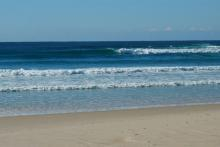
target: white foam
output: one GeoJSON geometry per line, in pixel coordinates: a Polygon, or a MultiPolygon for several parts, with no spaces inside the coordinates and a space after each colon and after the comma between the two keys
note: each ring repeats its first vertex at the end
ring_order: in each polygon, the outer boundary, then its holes
{"type": "Polygon", "coordinates": [[[124,74],[139,73],[148,73],[155,72],[153,73],[173,72],[207,72],[220,71],[220,66],[176,66],[174,67],[136,67],[116,68],[110,68],[112,67],[106,68],[96,68],[76,69],[59,69],[39,70],[35,70],[15,69],[0,69],[0,77],[16,77],[21,76],[25,77],[40,76],[44,77],[61,76],[72,76],[78,74],[121,74],[126,73],[124,74]]]}
{"type": "Polygon", "coordinates": [[[179,86],[188,86],[207,85],[216,85],[220,84],[220,80],[204,80],[194,81],[190,80],[192,81],[182,81],[164,82],[147,82],[129,83],[125,83],[103,84],[89,85],[43,85],[45,86],[39,85],[33,85],[13,87],[0,87],[0,92],[8,92],[27,91],[50,91],[69,90],[76,90],[95,89],[100,89],[119,88],[135,88],[154,87],[160,87],[179,86]]]}
{"type": "Polygon", "coordinates": [[[190,49],[184,48],[180,49],[182,48],[174,49],[176,48],[162,49],[145,48],[121,48],[115,51],[118,53],[121,54],[127,54],[140,55],[157,54],[182,54],[191,53],[195,54],[202,53],[220,53],[220,46],[208,46],[204,48],[196,48],[190,49]]]}

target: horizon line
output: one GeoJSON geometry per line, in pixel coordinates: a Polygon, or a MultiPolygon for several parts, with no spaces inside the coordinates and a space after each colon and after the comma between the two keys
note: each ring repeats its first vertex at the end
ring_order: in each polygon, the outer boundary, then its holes
{"type": "Polygon", "coordinates": [[[220,39],[214,39],[210,40],[206,39],[194,39],[190,40],[119,40],[113,41],[107,40],[93,41],[95,40],[87,41],[74,41],[74,40],[72,41],[0,41],[0,43],[51,43],[58,42],[62,43],[63,42],[63,43],[68,42],[166,42],[177,41],[181,41],[185,42],[190,41],[220,41],[220,39]]]}

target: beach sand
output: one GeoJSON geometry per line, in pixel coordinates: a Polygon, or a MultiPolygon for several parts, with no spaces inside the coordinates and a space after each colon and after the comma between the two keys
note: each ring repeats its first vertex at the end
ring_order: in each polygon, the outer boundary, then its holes
{"type": "Polygon", "coordinates": [[[76,113],[68,114],[33,116],[5,117],[0,118],[0,147],[106,147],[169,147],[220,147],[220,105],[216,104],[214,105],[184,106],[157,108],[151,108],[132,110],[126,110],[103,112],[76,113]]]}

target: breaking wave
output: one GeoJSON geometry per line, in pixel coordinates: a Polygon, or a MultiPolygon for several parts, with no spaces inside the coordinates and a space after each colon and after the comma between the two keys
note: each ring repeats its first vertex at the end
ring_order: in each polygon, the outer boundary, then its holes
{"type": "Polygon", "coordinates": [[[21,76],[25,77],[38,76],[46,77],[55,76],[71,76],[79,74],[119,74],[144,73],[148,73],[155,72],[153,73],[173,72],[207,72],[220,71],[220,66],[177,66],[175,67],[135,67],[115,68],[110,68],[112,67],[106,68],[95,68],[75,69],[59,69],[39,70],[35,70],[15,69],[0,69],[0,77],[17,77],[21,76]]]}
{"type": "Polygon", "coordinates": [[[159,87],[178,86],[188,86],[207,85],[216,85],[220,84],[220,80],[201,80],[199,81],[182,81],[164,82],[152,82],[134,83],[120,83],[110,84],[84,85],[55,85],[43,86],[33,85],[17,87],[0,87],[0,92],[12,92],[31,91],[53,91],[72,90],[81,90],[92,89],[96,89],[123,88],[136,88],[155,87],[159,87]]]}
{"type": "Polygon", "coordinates": [[[211,53],[220,53],[220,46],[206,46],[208,47],[200,48],[172,48],[162,49],[146,48],[121,48],[115,51],[120,54],[125,54],[140,55],[157,54],[197,54],[202,53],[200,54],[211,53]]]}

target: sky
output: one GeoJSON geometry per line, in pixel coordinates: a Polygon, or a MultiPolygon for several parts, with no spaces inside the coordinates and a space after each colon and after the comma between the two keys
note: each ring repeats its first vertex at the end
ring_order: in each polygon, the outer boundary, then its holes
{"type": "Polygon", "coordinates": [[[135,41],[168,40],[220,40],[220,0],[0,0],[0,42],[15,41],[98,41],[135,41]]]}

